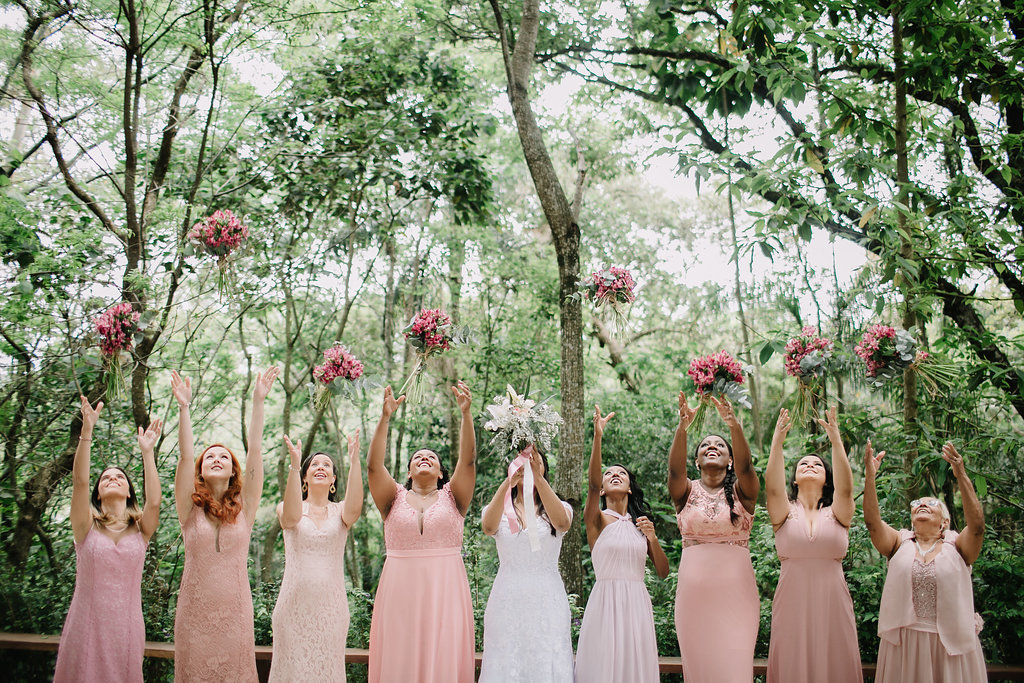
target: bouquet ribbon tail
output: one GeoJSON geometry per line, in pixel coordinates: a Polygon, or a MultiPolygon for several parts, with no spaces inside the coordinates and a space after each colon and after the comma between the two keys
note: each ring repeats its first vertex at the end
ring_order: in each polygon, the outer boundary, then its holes
{"type": "MultiPolygon", "coordinates": [[[[528,449],[524,449],[508,466],[508,476],[512,476],[518,469],[523,468],[523,493],[525,525],[531,547],[531,551],[536,552],[541,548],[537,532],[536,515],[535,507],[532,503],[534,498],[534,476],[529,460],[528,449]]],[[[517,533],[521,530],[516,516],[510,487],[506,492],[504,500],[504,513],[508,521],[511,533],[517,533]]]]}

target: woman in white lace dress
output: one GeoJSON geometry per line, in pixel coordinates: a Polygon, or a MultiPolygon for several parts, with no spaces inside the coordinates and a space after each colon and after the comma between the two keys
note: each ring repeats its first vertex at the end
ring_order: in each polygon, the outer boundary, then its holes
{"type": "Polygon", "coordinates": [[[286,563],[281,589],[272,617],[273,631],[273,656],[269,681],[289,682],[296,681],[345,681],[345,652],[349,623],[349,614],[344,574],[344,554],[347,532],[360,516],[364,502],[359,455],[359,434],[357,430],[348,440],[349,473],[344,499],[335,503],[337,477],[334,460],[326,453],[314,453],[300,466],[301,442],[294,444],[285,436],[290,458],[289,472],[283,501],[276,508],[284,535],[286,563]]]}
{"type": "Polygon", "coordinates": [[[564,585],[557,569],[562,537],[571,524],[572,507],[558,498],[547,481],[548,465],[546,457],[531,445],[530,464],[534,477],[534,500],[539,548],[534,551],[524,521],[523,468],[519,468],[502,482],[482,516],[483,532],[495,538],[501,565],[492,587],[484,618],[484,651],[479,681],[507,683],[571,683],[573,679],[573,657],[570,633],[570,611],[564,585]],[[513,532],[508,518],[503,513],[505,496],[511,487],[517,531],[513,532]]]}

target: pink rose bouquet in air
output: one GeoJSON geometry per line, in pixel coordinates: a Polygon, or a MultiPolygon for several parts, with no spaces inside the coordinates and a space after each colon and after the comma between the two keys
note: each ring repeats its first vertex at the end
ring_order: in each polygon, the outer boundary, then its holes
{"type": "Polygon", "coordinates": [[[581,292],[583,296],[593,301],[596,309],[604,308],[611,312],[615,330],[621,332],[627,329],[628,323],[627,315],[629,307],[636,299],[635,289],[636,283],[629,270],[620,267],[612,266],[593,273],[588,279],[581,283],[581,292]]]}
{"type": "Polygon", "coordinates": [[[855,354],[864,361],[866,368],[866,378],[873,387],[880,388],[890,381],[902,378],[904,371],[909,368],[925,380],[931,393],[937,393],[941,388],[951,386],[958,376],[959,371],[955,365],[926,352],[918,349],[918,343],[908,331],[890,326],[876,324],[869,327],[864,333],[860,342],[854,349],[855,354]]]}
{"type": "Polygon", "coordinates": [[[140,315],[129,302],[122,302],[115,305],[94,319],[95,329],[100,338],[100,345],[107,381],[107,396],[111,398],[121,396],[127,388],[122,368],[123,358],[132,347],[134,336],[138,330],[140,315]]]}
{"type": "Polygon", "coordinates": [[[416,351],[417,359],[412,371],[399,393],[405,393],[409,402],[417,402],[423,397],[423,374],[428,357],[438,355],[450,349],[452,345],[465,342],[464,331],[456,327],[447,313],[441,309],[422,309],[403,330],[403,335],[416,351]]]}
{"type": "Polygon", "coordinates": [[[797,398],[794,414],[799,421],[805,420],[808,406],[812,407],[822,388],[822,380],[829,368],[833,353],[833,340],[818,336],[817,328],[807,326],[802,328],[800,335],[789,340],[785,346],[784,366],[787,374],[797,378],[798,385],[797,398]]]}
{"type": "Polygon", "coordinates": [[[217,258],[219,272],[218,279],[218,288],[222,295],[227,291],[231,277],[230,256],[244,245],[249,236],[249,228],[229,210],[218,209],[209,216],[196,223],[186,237],[198,248],[217,258]]]}
{"type": "Polygon", "coordinates": [[[749,409],[751,405],[748,392],[744,386],[744,369],[727,351],[721,350],[706,356],[693,359],[690,364],[688,374],[693,381],[700,400],[691,428],[696,432],[701,429],[708,405],[712,396],[717,397],[724,397],[749,409]]]}
{"type": "Polygon", "coordinates": [[[363,377],[364,365],[338,341],[333,346],[323,352],[324,363],[314,367],[312,373],[316,384],[312,394],[314,405],[319,412],[325,409],[333,395],[339,395],[351,390],[358,379],[363,377]]]}

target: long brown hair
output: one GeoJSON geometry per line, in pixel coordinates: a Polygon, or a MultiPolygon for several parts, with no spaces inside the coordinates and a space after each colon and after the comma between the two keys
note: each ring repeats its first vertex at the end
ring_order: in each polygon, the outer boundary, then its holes
{"type": "Polygon", "coordinates": [[[192,500],[195,505],[203,507],[205,513],[226,523],[233,523],[241,510],[241,488],[242,476],[241,467],[238,460],[232,451],[222,444],[215,443],[208,446],[195,460],[195,489],[192,495],[192,500]],[[208,451],[215,447],[220,447],[227,451],[231,458],[232,466],[232,472],[226,492],[221,500],[215,499],[201,474],[203,458],[208,451]]]}
{"type": "Polygon", "coordinates": [[[123,520],[115,519],[103,511],[99,493],[99,487],[103,474],[112,469],[117,470],[124,474],[129,488],[129,495],[126,501],[125,515],[128,526],[137,525],[142,516],[135,490],[127,471],[118,466],[107,466],[102,469],[94,485],[90,499],[91,508],[94,521],[104,526],[114,522],[123,520]]]}

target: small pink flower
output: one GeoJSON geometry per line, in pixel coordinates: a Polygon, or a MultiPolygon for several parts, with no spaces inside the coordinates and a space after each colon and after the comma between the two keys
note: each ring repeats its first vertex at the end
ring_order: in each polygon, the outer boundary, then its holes
{"type": "Polygon", "coordinates": [[[132,345],[133,337],[138,328],[138,323],[140,315],[129,302],[122,302],[107,310],[94,320],[95,328],[101,339],[100,346],[102,354],[109,357],[115,356],[122,350],[130,350],[132,345]]]}
{"type": "Polygon", "coordinates": [[[697,391],[702,395],[707,395],[712,389],[716,379],[722,378],[735,383],[742,384],[744,380],[742,368],[734,358],[723,349],[707,356],[693,359],[690,364],[688,374],[694,381],[697,391]]]}

